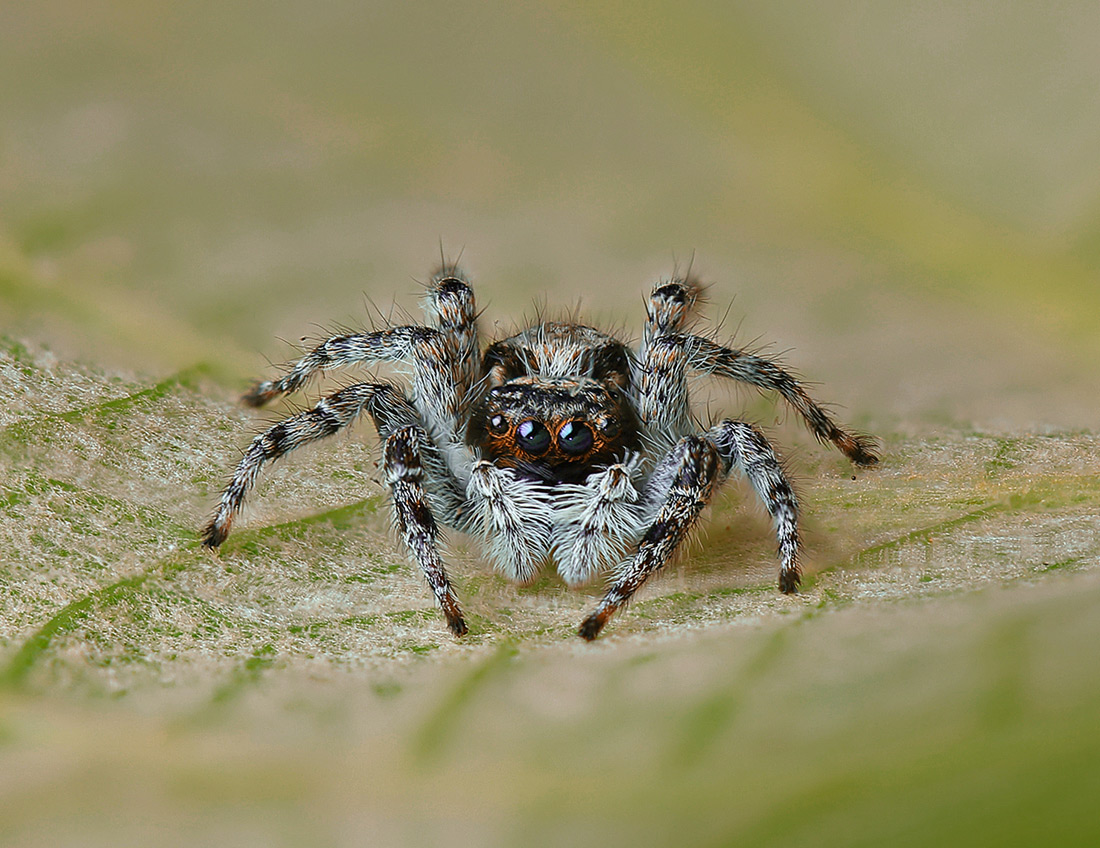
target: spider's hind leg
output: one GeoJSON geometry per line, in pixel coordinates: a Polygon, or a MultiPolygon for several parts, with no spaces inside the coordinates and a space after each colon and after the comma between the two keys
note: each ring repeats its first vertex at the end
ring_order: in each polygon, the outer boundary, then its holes
{"type": "Polygon", "coordinates": [[[778,544],[778,554],[780,562],[779,587],[784,594],[796,593],[801,579],[801,571],[799,561],[798,507],[796,495],[784,472],[781,464],[767,439],[759,429],[747,423],[726,419],[707,432],[706,437],[717,449],[727,473],[735,468],[744,474],[772,518],[778,544]]]}
{"type": "Polygon", "coordinates": [[[719,476],[719,456],[714,444],[701,436],[688,436],[681,439],[655,470],[652,478],[654,482],[672,478],[656,516],[639,544],[637,552],[622,570],[595,610],[582,624],[578,632],[581,637],[590,641],[594,639],[614,613],[624,606],[651,575],[666,564],[695,523],[711,496],[719,476]]]}

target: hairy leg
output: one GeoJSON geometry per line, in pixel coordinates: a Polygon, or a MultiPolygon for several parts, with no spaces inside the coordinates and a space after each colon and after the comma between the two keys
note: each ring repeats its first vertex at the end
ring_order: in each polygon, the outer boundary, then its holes
{"type": "Polygon", "coordinates": [[[290,417],[255,438],[240,461],[231,481],[224,491],[214,515],[202,531],[202,544],[212,549],[223,543],[248,493],[254,486],[261,470],[265,465],[298,448],[332,435],[352,424],[364,410],[373,418],[380,435],[384,438],[397,426],[415,421],[415,412],[398,390],[387,384],[358,384],[350,386],[322,399],[313,408],[290,417]]]}
{"type": "Polygon", "coordinates": [[[467,404],[480,378],[480,356],[476,306],[473,290],[463,272],[454,264],[446,264],[434,274],[423,301],[424,310],[429,322],[441,332],[447,340],[454,369],[454,379],[459,392],[459,404],[467,404]]]}
{"type": "Polygon", "coordinates": [[[643,343],[647,346],[656,336],[682,332],[686,329],[696,306],[702,295],[702,288],[695,279],[689,277],[658,282],[654,286],[646,306],[647,320],[644,330],[643,343]]]}
{"type": "Polygon", "coordinates": [[[294,392],[301,388],[313,377],[331,368],[362,364],[411,360],[416,356],[417,347],[428,345],[440,334],[432,328],[413,326],[400,326],[378,331],[334,336],[324,341],[296,362],[285,375],[274,380],[259,382],[241,399],[248,405],[259,407],[280,396],[294,392]]]}
{"type": "MultiPolygon", "coordinates": [[[[876,440],[864,435],[850,433],[840,428],[823,408],[811,398],[799,382],[788,372],[768,359],[739,350],[729,349],[699,336],[675,334],[657,337],[646,351],[655,370],[668,372],[671,376],[666,382],[678,392],[686,389],[686,369],[727,378],[750,384],[762,389],[776,391],[798,412],[818,439],[831,442],[857,465],[870,466],[878,462],[876,440]]],[[[646,398],[643,384],[643,407],[659,410],[661,403],[667,402],[660,395],[661,383],[656,386],[653,399],[646,398]]]]}
{"type": "Polygon", "coordinates": [[[422,570],[452,632],[458,636],[464,635],[467,630],[455,593],[447,577],[438,549],[438,525],[432,513],[423,484],[424,471],[421,461],[421,447],[426,437],[419,427],[410,426],[398,429],[386,439],[384,450],[384,470],[390,490],[396,525],[408,550],[422,570]]]}
{"type": "Polygon", "coordinates": [[[745,422],[725,420],[708,431],[706,438],[715,445],[727,473],[734,468],[744,474],[772,518],[778,544],[778,554],[780,562],[779,587],[783,593],[795,593],[801,578],[799,561],[798,506],[796,496],[771,445],[760,430],[745,422]]]}
{"type": "Polygon", "coordinates": [[[677,346],[657,344],[657,339],[682,333],[692,320],[695,308],[702,297],[702,288],[693,278],[659,281],[655,284],[646,305],[647,318],[633,382],[639,387],[639,414],[657,440],[650,447],[660,452],[671,448],[677,439],[692,432],[690,399],[688,390],[686,358],[677,346]]]}
{"type": "Polygon", "coordinates": [[[585,640],[593,640],[615,612],[624,606],[651,575],[667,563],[692,527],[711,496],[719,473],[719,460],[715,446],[702,437],[689,436],[680,440],[670,454],[661,462],[668,470],[659,468],[654,476],[663,479],[671,474],[671,481],[655,518],[639,544],[637,552],[621,571],[594,611],[582,624],[578,632],[585,640]]]}
{"type": "MultiPolygon", "coordinates": [[[[378,331],[333,337],[322,343],[295,364],[286,375],[275,380],[258,383],[241,399],[249,406],[261,406],[278,396],[298,390],[311,378],[328,368],[378,362],[407,362],[411,366],[413,382],[412,392],[429,433],[441,443],[456,441],[462,404],[460,394],[461,384],[456,376],[459,365],[452,336],[439,329],[414,326],[400,326],[378,331]]],[[[467,363],[461,367],[476,367],[467,363]]]]}
{"type": "Polygon", "coordinates": [[[654,442],[650,449],[661,451],[670,449],[679,438],[693,432],[687,374],[687,359],[684,348],[676,341],[685,337],[674,334],[660,334],[651,339],[642,350],[637,384],[639,388],[639,414],[654,442]]]}

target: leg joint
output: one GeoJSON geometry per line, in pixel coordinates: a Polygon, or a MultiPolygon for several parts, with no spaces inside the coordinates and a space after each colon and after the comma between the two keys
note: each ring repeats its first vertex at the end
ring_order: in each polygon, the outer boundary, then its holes
{"type": "Polygon", "coordinates": [[[391,485],[399,481],[412,482],[419,482],[423,475],[421,456],[421,430],[411,424],[397,429],[386,439],[384,447],[384,466],[387,480],[391,485]]]}

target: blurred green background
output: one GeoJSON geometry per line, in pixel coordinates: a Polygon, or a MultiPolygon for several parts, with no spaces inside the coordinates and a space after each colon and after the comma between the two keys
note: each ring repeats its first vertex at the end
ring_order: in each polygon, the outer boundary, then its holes
{"type": "Polygon", "coordinates": [[[1089,812],[1100,784],[1099,667],[1096,400],[1100,386],[1100,6],[1094,3],[737,3],[29,2],[0,2],[0,455],[4,474],[0,688],[0,840],[6,844],[570,844],[591,838],[612,844],[1097,844],[1100,825],[1089,812]],[[786,410],[752,395],[713,388],[713,407],[744,407],[786,446],[805,501],[812,577],[797,600],[777,596],[767,526],[733,486],[688,556],[589,648],[570,634],[599,591],[568,592],[553,578],[519,591],[485,572],[475,547],[454,539],[455,575],[475,626],[467,643],[454,645],[389,533],[366,433],[304,454],[274,472],[220,560],[197,551],[194,534],[243,446],[266,421],[233,406],[244,384],[328,329],[410,312],[442,249],[473,272],[488,334],[504,333],[542,302],[637,335],[649,284],[693,262],[726,336],[780,353],[846,421],[885,438],[885,467],[858,475],[787,420],[786,410]]]}

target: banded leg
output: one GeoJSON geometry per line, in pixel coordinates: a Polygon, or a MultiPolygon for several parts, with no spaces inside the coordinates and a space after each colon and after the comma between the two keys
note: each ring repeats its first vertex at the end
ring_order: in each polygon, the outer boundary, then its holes
{"type": "Polygon", "coordinates": [[[435,273],[423,301],[423,306],[427,319],[449,340],[455,378],[459,391],[459,402],[464,403],[470,396],[480,376],[480,356],[476,306],[473,290],[463,272],[454,264],[445,264],[435,273]]]}
{"type": "Polygon", "coordinates": [[[697,303],[701,299],[702,289],[691,277],[684,279],[675,279],[655,284],[647,304],[647,321],[645,326],[635,382],[640,387],[639,410],[642,419],[663,441],[651,446],[657,450],[669,449],[678,438],[692,432],[690,417],[691,408],[688,391],[686,358],[679,346],[658,343],[659,338],[680,334],[687,326],[697,303]]]}
{"type": "Polygon", "coordinates": [[[457,432],[458,416],[460,408],[459,387],[456,381],[456,362],[452,338],[441,330],[416,326],[400,326],[378,331],[337,336],[323,342],[295,364],[286,375],[275,380],[257,383],[242,399],[247,405],[259,407],[282,395],[298,390],[311,378],[329,368],[376,362],[409,362],[412,368],[415,396],[425,398],[424,411],[431,419],[424,421],[432,434],[440,437],[457,432]]]}
{"type": "Polygon", "coordinates": [[[500,572],[516,582],[527,582],[533,578],[542,559],[547,555],[550,542],[551,512],[543,486],[516,476],[510,468],[498,468],[488,461],[481,460],[474,466],[467,489],[468,504],[473,516],[472,526],[478,527],[486,541],[486,553],[500,572]]]}
{"type": "Polygon", "coordinates": [[[642,532],[643,510],[639,502],[639,495],[631,479],[630,464],[615,464],[596,474],[591,475],[584,485],[560,486],[556,502],[558,519],[555,525],[557,532],[552,543],[559,574],[568,585],[577,586],[586,583],[603,567],[621,555],[625,549],[642,532]]]}
{"type": "Polygon", "coordinates": [[[667,563],[681,542],[694,525],[711,496],[719,473],[719,460],[715,446],[702,437],[690,436],[682,439],[664,461],[671,465],[672,480],[654,520],[639,544],[637,553],[620,573],[595,610],[582,624],[578,632],[586,640],[593,641],[614,613],[624,606],[649,577],[667,563]]]}
{"type": "Polygon", "coordinates": [[[744,474],[772,518],[778,544],[778,556],[780,561],[779,588],[784,594],[796,593],[801,577],[799,560],[798,507],[796,495],[784,473],[781,464],[764,434],[754,426],[740,421],[726,420],[709,430],[705,437],[716,446],[726,473],[735,468],[744,474]]]}
{"type": "Polygon", "coordinates": [[[743,351],[726,348],[702,337],[679,334],[668,334],[656,338],[647,350],[647,358],[655,372],[666,373],[665,382],[655,379],[651,388],[652,397],[646,396],[647,382],[643,379],[642,408],[654,410],[652,414],[660,420],[662,405],[670,402],[667,395],[674,395],[678,401],[682,390],[686,399],[686,370],[725,377],[779,393],[802,417],[811,431],[819,440],[831,442],[857,465],[868,466],[878,463],[877,445],[874,439],[865,435],[849,433],[839,427],[822,407],[813,400],[791,374],[769,360],[743,351]]]}
{"type": "Polygon", "coordinates": [[[315,407],[286,419],[255,438],[241,460],[231,481],[224,491],[214,515],[202,531],[202,545],[214,549],[224,542],[248,492],[254,487],[263,466],[293,450],[332,435],[351,424],[365,410],[372,416],[381,436],[385,436],[396,426],[409,420],[415,413],[400,392],[387,384],[359,384],[350,386],[322,399],[315,407]]]}
{"type": "Polygon", "coordinates": [[[702,298],[702,288],[695,279],[689,276],[655,283],[646,306],[647,316],[643,339],[644,345],[648,346],[653,339],[660,335],[683,332],[686,328],[696,305],[702,298]]]}
{"type": "Polygon", "coordinates": [[[688,384],[688,363],[684,349],[678,342],[683,336],[671,334],[656,337],[644,348],[639,379],[639,414],[655,442],[650,449],[656,451],[667,451],[682,437],[695,431],[691,417],[691,406],[688,384]]]}
{"type": "Polygon", "coordinates": [[[408,550],[422,570],[452,632],[457,636],[465,635],[467,630],[455,593],[447,577],[438,549],[438,526],[431,510],[423,484],[424,471],[421,459],[421,445],[427,437],[419,427],[409,426],[398,429],[386,439],[384,450],[384,472],[390,489],[396,525],[408,550]]]}

